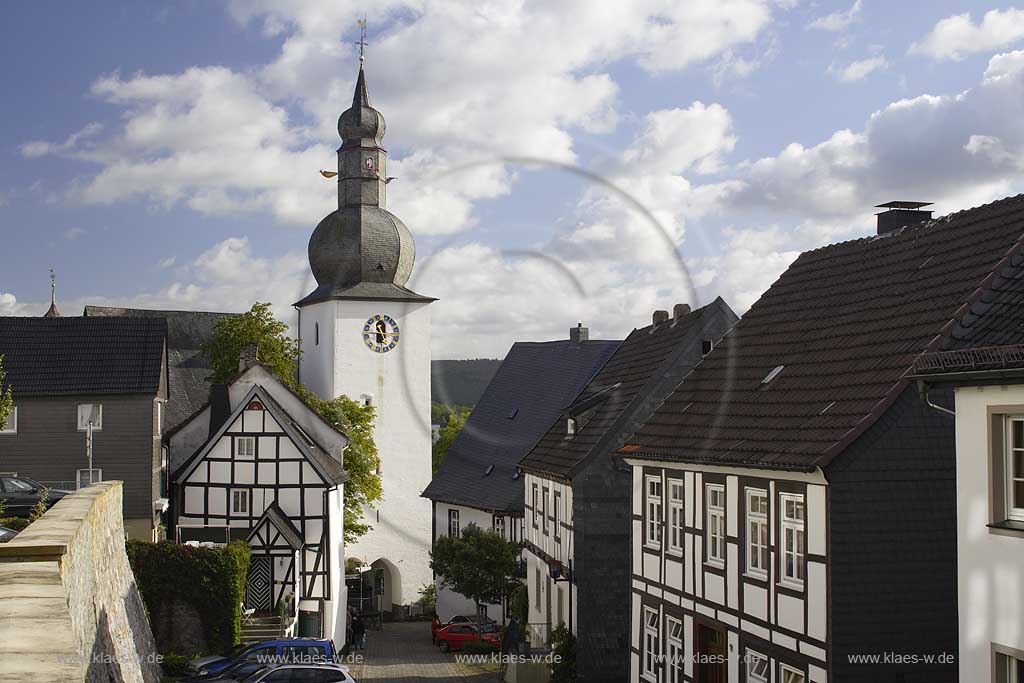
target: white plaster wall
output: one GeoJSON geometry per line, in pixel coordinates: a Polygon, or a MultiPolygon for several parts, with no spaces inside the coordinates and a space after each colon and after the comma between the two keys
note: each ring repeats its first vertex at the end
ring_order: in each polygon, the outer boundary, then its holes
{"type": "Polygon", "coordinates": [[[986,526],[989,522],[989,483],[988,406],[1024,405],[1024,386],[959,387],[956,391],[957,524],[959,613],[960,681],[993,681],[991,670],[991,644],[1024,650],[1024,538],[993,534],[986,526]]]}
{"type": "Polygon", "coordinates": [[[301,380],[323,398],[331,398],[344,394],[356,400],[371,395],[377,414],[374,436],[382,462],[383,499],[376,509],[365,511],[365,519],[374,528],[349,548],[347,554],[370,563],[385,557],[401,574],[401,595],[392,596],[396,603],[407,604],[417,599],[419,589],[433,580],[429,566],[430,532],[430,502],[419,496],[431,479],[430,436],[430,313],[427,303],[345,300],[324,302],[303,308],[302,315],[303,358],[300,372],[301,380]],[[362,336],[365,322],[376,313],[392,316],[400,328],[400,343],[389,353],[377,354],[365,347],[362,336]],[[313,324],[320,322],[320,346],[312,346],[313,324]]]}
{"type": "Polygon", "coordinates": [[[327,491],[327,516],[329,547],[324,550],[324,557],[329,566],[330,590],[331,599],[324,602],[324,637],[340,643],[345,640],[347,610],[346,606],[347,602],[344,572],[345,553],[343,539],[343,489],[339,486],[327,491]]]}

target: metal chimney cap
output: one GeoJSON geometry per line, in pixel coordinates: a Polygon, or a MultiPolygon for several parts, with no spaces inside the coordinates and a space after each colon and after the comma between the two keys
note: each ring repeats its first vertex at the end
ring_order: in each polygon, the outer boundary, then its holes
{"type": "Polygon", "coordinates": [[[901,201],[897,200],[884,203],[875,206],[875,208],[894,209],[919,209],[923,207],[933,205],[932,202],[901,201]]]}

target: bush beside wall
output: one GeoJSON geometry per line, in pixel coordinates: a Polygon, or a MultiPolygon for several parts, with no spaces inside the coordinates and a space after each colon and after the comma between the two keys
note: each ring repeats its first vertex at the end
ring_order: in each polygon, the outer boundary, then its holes
{"type": "Polygon", "coordinates": [[[139,541],[127,541],[126,550],[140,590],[160,652],[165,655],[174,654],[191,655],[225,652],[239,642],[241,633],[241,604],[244,599],[250,554],[249,547],[244,541],[235,541],[222,548],[200,548],[168,542],[154,543],[139,541]]]}

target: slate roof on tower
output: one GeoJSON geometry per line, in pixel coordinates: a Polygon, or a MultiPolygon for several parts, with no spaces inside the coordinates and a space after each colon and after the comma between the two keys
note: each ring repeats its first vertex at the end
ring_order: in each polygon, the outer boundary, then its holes
{"type": "Polygon", "coordinates": [[[159,392],[164,355],[164,342],[167,327],[165,321],[154,319],[99,319],[75,317],[0,317],[0,353],[7,376],[5,384],[11,386],[15,397],[128,394],[155,394],[159,392]]]}
{"type": "Polygon", "coordinates": [[[209,380],[212,371],[209,357],[202,350],[203,346],[212,339],[217,322],[234,314],[196,311],[170,311],[94,306],[86,306],[83,315],[88,318],[114,317],[121,318],[161,319],[166,321],[168,356],[169,396],[164,415],[164,430],[170,431],[201,409],[210,399],[211,386],[209,380]]]}
{"type": "Polygon", "coordinates": [[[520,515],[524,508],[523,480],[517,473],[518,463],[566,406],[573,400],[620,345],[619,341],[589,340],[577,343],[568,340],[548,342],[519,342],[513,345],[458,436],[452,444],[444,461],[422,496],[434,500],[520,515]]]}
{"type": "Polygon", "coordinates": [[[683,355],[699,361],[701,345],[704,341],[706,324],[717,318],[721,329],[736,321],[736,316],[720,297],[714,301],[679,318],[634,330],[589,383],[560,415],[519,464],[525,470],[570,480],[591,457],[606,457],[620,445],[631,416],[646,409],[646,403],[656,397],[651,395],[666,379],[670,381],[657,395],[658,400],[693,367],[694,362],[683,362],[683,355]],[[567,420],[575,419],[575,434],[567,434],[567,420]]]}
{"type": "Polygon", "coordinates": [[[983,346],[1019,338],[1024,315],[1019,305],[1022,243],[1024,236],[1024,194],[887,233],[802,253],[622,450],[633,457],[811,471],[830,462],[887,409],[906,387],[914,359],[921,353],[964,345],[983,346]],[[999,325],[977,325],[976,312],[1001,304],[1013,323],[998,315],[999,325]]]}

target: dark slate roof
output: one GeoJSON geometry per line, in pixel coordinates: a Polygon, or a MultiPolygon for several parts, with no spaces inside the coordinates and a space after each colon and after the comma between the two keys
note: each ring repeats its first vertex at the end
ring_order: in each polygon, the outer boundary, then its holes
{"type": "Polygon", "coordinates": [[[91,306],[86,306],[83,315],[89,317],[157,318],[167,320],[167,332],[169,388],[169,398],[164,415],[166,432],[174,429],[206,404],[210,398],[210,385],[208,381],[211,371],[209,358],[201,349],[211,338],[218,321],[235,314],[197,311],[171,311],[91,306]]]}
{"type": "Polygon", "coordinates": [[[20,396],[30,397],[45,396],[131,394],[158,394],[163,364],[166,323],[162,320],[120,319],[116,320],[73,317],[0,317],[0,355],[4,355],[3,366],[16,400],[20,396]]]}
{"type": "MultiPolygon", "coordinates": [[[[1024,196],[1017,196],[878,236],[837,244],[802,254],[647,422],[623,450],[636,456],[733,465],[808,470],[828,464],[887,409],[907,384],[914,357],[955,342],[951,336],[961,318],[969,329],[971,308],[1000,292],[1000,274],[1021,251],[1024,228],[1024,196]],[[780,365],[778,376],[767,385],[761,381],[780,365]]],[[[988,343],[962,332],[966,344],[988,343]]],[[[998,331],[990,325],[982,337],[994,337],[998,331]]]]}
{"type": "Polygon", "coordinates": [[[516,475],[519,461],[546,431],[552,422],[573,399],[619,346],[622,342],[593,340],[575,344],[569,341],[541,342],[521,342],[514,344],[461,431],[451,446],[445,460],[423,495],[429,499],[485,509],[521,514],[524,507],[522,478],[516,475]]]}
{"type": "Polygon", "coordinates": [[[634,330],[597,374],[555,421],[520,463],[523,470],[570,479],[594,456],[606,457],[621,446],[635,420],[648,414],[650,402],[659,402],[701,360],[701,346],[704,339],[718,340],[724,332],[736,322],[736,316],[722,299],[718,298],[712,303],[693,311],[679,319],[634,330]],[[571,417],[576,420],[575,435],[567,435],[567,420],[571,417]]]}

